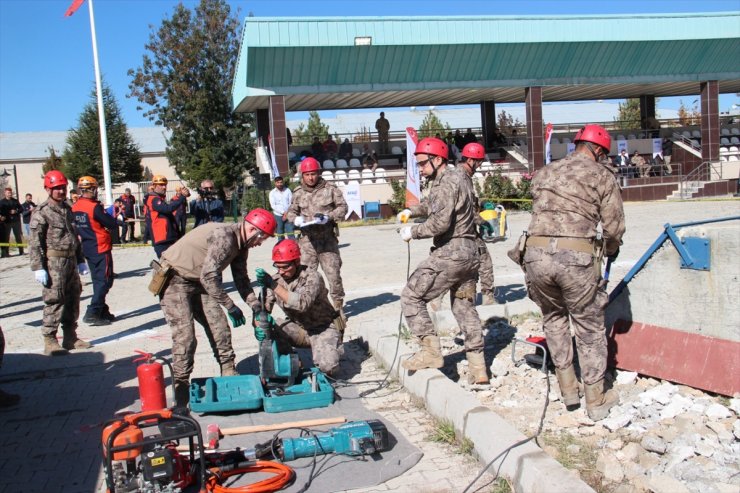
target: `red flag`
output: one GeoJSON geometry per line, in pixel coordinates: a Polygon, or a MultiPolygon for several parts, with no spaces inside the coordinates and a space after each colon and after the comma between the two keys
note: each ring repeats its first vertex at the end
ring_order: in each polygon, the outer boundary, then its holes
{"type": "Polygon", "coordinates": [[[72,16],[79,8],[84,2],[84,0],[73,0],[72,4],[70,6],[65,13],[66,18],[67,17],[72,16]]]}

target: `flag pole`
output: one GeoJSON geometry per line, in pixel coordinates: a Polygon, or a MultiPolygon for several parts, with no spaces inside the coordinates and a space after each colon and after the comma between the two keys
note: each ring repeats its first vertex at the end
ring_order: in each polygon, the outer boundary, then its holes
{"type": "Polygon", "coordinates": [[[93,7],[93,0],[88,0],[92,40],[97,97],[101,146],[104,184],[105,190],[105,207],[109,206],[113,204],[112,190],[108,149],[107,134],[105,119],[101,78],[99,65],[93,7]]]}

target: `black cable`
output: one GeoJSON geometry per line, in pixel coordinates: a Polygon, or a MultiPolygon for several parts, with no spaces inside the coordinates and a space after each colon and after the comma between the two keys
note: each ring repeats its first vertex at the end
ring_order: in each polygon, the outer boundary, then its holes
{"type": "MultiPolygon", "coordinates": [[[[507,448],[491,460],[469,484],[462,493],[467,493],[470,489],[482,476],[491,466],[497,460],[501,457],[507,455],[512,450],[536,438],[540,435],[544,425],[544,421],[549,401],[550,387],[549,372],[546,372],[546,392],[544,404],[538,428],[535,434],[512,445],[507,448]]],[[[489,484],[497,478],[503,463],[503,459],[495,475],[490,482],[482,486],[474,491],[478,491],[489,484]]]]}

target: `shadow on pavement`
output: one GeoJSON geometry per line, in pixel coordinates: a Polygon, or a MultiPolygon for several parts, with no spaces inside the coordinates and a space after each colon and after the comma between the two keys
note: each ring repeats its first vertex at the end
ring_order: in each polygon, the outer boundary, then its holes
{"type": "Polygon", "coordinates": [[[345,314],[349,317],[358,315],[384,304],[395,302],[401,298],[399,296],[391,293],[382,293],[377,295],[361,298],[356,298],[345,302],[345,314]]]}
{"type": "Polygon", "coordinates": [[[498,286],[495,287],[495,297],[498,303],[511,302],[528,297],[527,296],[526,287],[522,284],[508,284],[510,285],[498,286]]]}

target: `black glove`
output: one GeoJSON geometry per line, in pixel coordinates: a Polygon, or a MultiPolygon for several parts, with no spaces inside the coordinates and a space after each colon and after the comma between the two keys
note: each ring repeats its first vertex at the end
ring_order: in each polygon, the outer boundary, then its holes
{"type": "Polygon", "coordinates": [[[235,306],[228,310],[228,316],[234,328],[238,327],[245,324],[246,320],[242,311],[239,307],[235,305],[235,306]]]}
{"type": "Polygon", "coordinates": [[[608,261],[613,262],[616,260],[620,252],[619,246],[615,252],[607,257],[608,261]]]}

